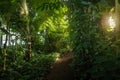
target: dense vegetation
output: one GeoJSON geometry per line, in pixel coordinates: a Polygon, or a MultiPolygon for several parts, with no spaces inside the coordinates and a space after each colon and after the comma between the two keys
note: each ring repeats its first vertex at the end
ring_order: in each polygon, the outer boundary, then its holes
{"type": "Polygon", "coordinates": [[[55,61],[58,55],[63,55],[70,52],[74,53],[74,57],[71,65],[74,71],[75,80],[120,80],[120,40],[120,30],[119,26],[120,26],[119,22],[120,20],[119,15],[120,9],[119,0],[62,0],[0,0],[0,80],[44,80],[45,75],[49,73],[51,66],[55,61]],[[116,28],[111,27],[106,20],[111,16],[115,19],[117,23],[115,24],[116,28]]]}
{"type": "Polygon", "coordinates": [[[48,0],[50,1],[44,0],[35,0],[37,1],[31,0],[1,0],[0,3],[0,64],[0,80],[43,80],[43,78],[50,70],[51,66],[54,62],[56,58],[59,54],[63,55],[65,53],[70,50],[69,42],[68,37],[69,36],[67,28],[68,28],[68,23],[69,22],[65,21],[66,16],[65,12],[67,11],[67,7],[63,5],[63,3],[59,1],[55,0],[48,0]]]}
{"type": "MultiPolygon", "coordinates": [[[[114,1],[112,0],[89,0],[69,0],[70,5],[67,5],[71,8],[69,9],[71,13],[69,14],[70,22],[70,30],[72,42],[73,51],[75,56],[74,55],[73,66],[75,73],[75,78],[78,80],[118,80],[120,79],[119,74],[120,76],[120,62],[119,57],[120,59],[119,50],[119,40],[120,36],[117,34],[119,34],[119,30],[116,29],[115,31],[108,30],[109,26],[110,25],[105,24],[106,22],[106,17],[114,13],[114,12],[115,11],[111,12],[111,9],[115,7],[114,1]]],[[[119,18],[118,16],[117,18],[119,18]]]]}

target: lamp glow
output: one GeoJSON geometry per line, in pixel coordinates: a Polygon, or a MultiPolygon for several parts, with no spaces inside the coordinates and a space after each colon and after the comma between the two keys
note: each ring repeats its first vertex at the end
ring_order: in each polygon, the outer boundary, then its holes
{"type": "Polygon", "coordinates": [[[112,16],[110,16],[108,21],[110,29],[113,30],[114,30],[115,26],[116,26],[115,21],[112,16]]]}

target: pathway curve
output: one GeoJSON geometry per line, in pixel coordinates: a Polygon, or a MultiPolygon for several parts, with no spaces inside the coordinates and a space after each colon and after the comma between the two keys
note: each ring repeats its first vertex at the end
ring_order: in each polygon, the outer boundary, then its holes
{"type": "Polygon", "coordinates": [[[51,71],[47,76],[45,80],[74,80],[73,73],[73,71],[71,67],[70,66],[71,60],[72,62],[73,54],[70,53],[70,54],[65,55],[65,56],[58,59],[53,66],[52,70],[51,71]]]}

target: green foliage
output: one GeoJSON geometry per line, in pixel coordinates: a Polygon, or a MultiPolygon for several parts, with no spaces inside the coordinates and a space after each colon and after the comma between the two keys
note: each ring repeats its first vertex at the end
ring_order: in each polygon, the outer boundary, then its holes
{"type": "Polygon", "coordinates": [[[40,7],[42,11],[45,10],[52,10],[56,9],[57,11],[60,7],[64,7],[63,3],[59,1],[54,2],[56,1],[52,2],[49,2],[43,3],[40,7]]]}
{"type": "MultiPolygon", "coordinates": [[[[65,22],[65,16],[67,15],[64,15],[67,10],[67,7],[63,5],[64,4],[60,1],[58,0],[52,1],[54,0],[46,1],[47,0],[43,1],[39,0],[34,2],[33,0],[29,0],[28,2],[27,0],[27,6],[29,9],[29,14],[27,19],[26,20],[26,16],[21,14],[21,9],[20,9],[17,11],[12,14],[11,15],[10,22],[10,26],[13,32],[16,32],[20,34],[20,38],[27,43],[27,38],[26,38],[29,34],[32,38],[32,50],[38,52],[36,53],[49,52],[53,52],[58,51],[59,53],[59,49],[60,47],[64,47],[66,48],[68,42],[66,38],[68,37],[67,27],[68,25],[66,20],[65,22]],[[28,33],[28,28],[26,26],[26,22],[29,21],[29,25],[30,33],[28,33]],[[41,10],[41,8],[46,8],[46,7],[50,9],[50,10],[47,9],[41,10]],[[64,42],[64,46],[63,44],[64,42]]],[[[22,1],[20,1],[19,4],[20,4],[20,8],[22,7],[22,1]]]]}
{"type": "MultiPolygon", "coordinates": [[[[0,47],[2,47],[0,50],[0,76],[0,80],[43,80],[43,78],[49,71],[53,63],[58,55],[57,53],[50,53],[53,52],[59,52],[64,53],[70,50],[68,35],[69,36],[68,30],[67,25],[68,27],[68,21],[66,21],[66,14],[67,8],[62,1],[58,0],[35,0],[37,1],[31,0],[26,0],[26,3],[22,2],[25,0],[6,0],[2,1],[2,0],[0,2],[0,30],[9,38],[6,38],[6,54],[3,53],[3,39],[1,40],[2,44],[0,47]],[[31,55],[31,59],[29,62],[25,62],[24,58],[26,50],[28,50],[28,39],[29,35],[31,38],[31,55]],[[4,72],[3,68],[4,62],[6,66],[6,70],[4,72]],[[16,39],[12,40],[11,39],[13,35],[16,39]],[[28,7],[28,11],[24,11],[27,9],[24,7],[28,7]],[[16,44],[14,45],[9,43],[11,43],[12,42],[16,44]],[[49,56],[44,54],[49,53],[49,56]]],[[[2,35],[0,35],[0,39],[2,35]]]]}
{"type": "Polygon", "coordinates": [[[98,80],[102,80],[100,79],[105,80],[113,80],[114,79],[119,80],[120,78],[119,76],[120,72],[120,68],[118,67],[120,67],[119,63],[120,61],[118,56],[117,59],[115,55],[108,55],[106,56],[96,56],[96,58],[94,62],[93,61],[93,66],[88,72],[91,74],[92,78],[96,80],[97,79],[98,80]]]}
{"type": "MultiPolygon", "coordinates": [[[[54,62],[56,58],[58,53],[54,53],[47,55],[42,55],[44,54],[38,55],[39,54],[34,55],[34,56],[30,62],[26,62],[22,59],[16,59],[14,63],[15,64],[9,64],[9,66],[11,66],[10,68],[5,71],[4,72],[1,68],[0,71],[0,79],[5,80],[31,80],[29,79],[36,80],[43,80],[44,76],[48,73],[51,68],[51,66],[54,62]]],[[[10,59],[9,60],[10,62],[10,59]]]]}
{"type": "Polygon", "coordinates": [[[65,22],[66,15],[64,15],[65,12],[60,13],[60,10],[59,12],[58,10],[57,15],[55,15],[49,18],[41,25],[40,30],[40,34],[44,34],[43,35],[42,37],[44,38],[44,51],[48,53],[51,52],[57,52],[55,51],[60,52],[60,48],[67,48],[67,46],[69,42],[68,39],[69,41],[68,36],[69,36],[67,26],[68,26],[68,22],[66,20],[65,22]]]}
{"type": "MultiPolygon", "coordinates": [[[[73,50],[74,55],[73,66],[74,71],[76,80],[114,80],[119,80],[119,70],[120,72],[119,63],[119,50],[116,50],[120,48],[119,47],[116,43],[117,41],[119,45],[119,38],[115,39],[116,33],[112,32],[105,32],[105,31],[101,26],[99,23],[100,17],[101,17],[101,13],[105,13],[104,10],[108,12],[113,5],[108,4],[110,3],[112,3],[106,0],[101,0],[94,4],[92,0],[91,1],[75,0],[69,0],[69,4],[68,5],[70,13],[69,15],[70,31],[71,38],[73,50]],[[106,9],[102,10],[105,7],[101,7],[106,4],[105,3],[109,2],[107,5],[109,5],[106,9]],[[101,5],[101,2],[105,2],[103,3],[101,5]]],[[[118,32],[117,34],[119,34],[118,32]]]]}

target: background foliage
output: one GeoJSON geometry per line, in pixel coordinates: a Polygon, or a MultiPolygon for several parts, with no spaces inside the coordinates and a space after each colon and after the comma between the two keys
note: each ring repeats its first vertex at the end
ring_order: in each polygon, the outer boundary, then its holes
{"type": "Polygon", "coordinates": [[[31,80],[29,79],[36,80],[43,80],[43,78],[49,71],[56,58],[58,53],[62,55],[72,50],[74,54],[74,58],[72,64],[74,70],[75,78],[77,80],[120,80],[120,54],[119,56],[120,50],[120,37],[119,33],[120,33],[118,26],[114,31],[107,30],[108,26],[106,23],[106,18],[115,12],[115,4],[114,4],[116,0],[73,0],[32,0],[0,0],[0,64],[0,79],[5,80],[31,80]],[[29,57],[31,60],[24,60],[29,57]]]}
{"type": "Polygon", "coordinates": [[[65,21],[67,8],[63,3],[62,1],[58,0],[34,0],[4,0],[0,0],[0,64],[0,80],[32,80],[43,80],[44,77],[51,69],[52,64],[54,63],[59,54],[66,53],[70,49],[68,37],[69,36],[68,31],[68,21],[65,21]],[[30,58],[29,61],[25,59],[30,58]]]}
{"type": "MultiPolygon", "coordinates": [[[[67,4],[69,7],[70,15],[69,13],[70,32],[73,50],[75,56],[74,57],[73,64],[73,68],[75,72],[75,76],[76,80],[115,80],[119,80],[119,76],[118,78],[119,72],[119,53],[117,54],[116,49],[120,47],[116,44],[117,40],[119,40],[119,36],[117,39],[115,38],[116,32],[105,32],[107,31],[103,28],[108,26],[102,26],[100,20],[101,22],[101,17],[109,11],[114,5],[112,2],[113,1],[101,0],[94,0],[96,1],[88,0],[69,0],[69,3],[67,4]]],[[[119,34],[118,32],[117,34],[119,34]]]]}

